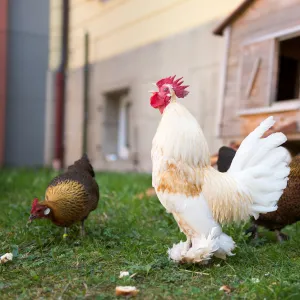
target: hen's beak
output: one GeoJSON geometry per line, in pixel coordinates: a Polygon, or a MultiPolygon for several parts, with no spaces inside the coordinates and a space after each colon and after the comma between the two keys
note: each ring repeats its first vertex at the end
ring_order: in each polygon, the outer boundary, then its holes
{"type": "Polygon", "coordinates": [[[29,218],[27,223],[31,223],[35,218],[36,220],[36,216],[31,214],[29,217],[29,218]]]}

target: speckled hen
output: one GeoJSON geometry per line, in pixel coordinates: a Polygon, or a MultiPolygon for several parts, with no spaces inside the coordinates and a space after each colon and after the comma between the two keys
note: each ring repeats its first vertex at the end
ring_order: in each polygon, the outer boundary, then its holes
{"type": "Polygon", "coordinates": [[[35,219],[39,219],[44,218],[48,219],[58,226],[65,227],[65,232],[64,237],[66,236],[67,228],[68,227],[77,222],[81,222],[81,235],[85,235],[84,227],[84,223],[91,211],[95,210],[97,207],[99,199],[99,187],[95,179],[95,174],[93,169],[86,154],[76,161],[75,161],[73,165],[69,166],[66,172],[54,178],[47,187],[45,194],[45,200],[40,202],[35,198],[32,204],[31,213],[29,219],[30,222],[35,219]]]}

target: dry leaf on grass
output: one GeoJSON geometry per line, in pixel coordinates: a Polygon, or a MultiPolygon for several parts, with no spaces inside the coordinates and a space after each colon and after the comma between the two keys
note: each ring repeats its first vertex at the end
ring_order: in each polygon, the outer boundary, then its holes
{"type": "Polygon", "coordinates": [[[129,286],[117,286],[116,289],[116,296],[136,296],[139,292],[140,291],[135,288],[137,287],[129,286]]]}
{"type": "Polygon", "coordinates": [[[12,261],[13,257],[13,254],[11,253],[7,253],[3,255],[0,257],[0,263],[3,264],[9,261],[12,261]]]}
{"type": "Polygon", "coordinates": [[[123,278],[124,277],[129,276],[129,272],[127,271],[121,271],[119,277],[119,278],[123,278]]]}
{"type": "Polygon", "coordinates": [[[222,287],[221,286],[219,290],[222,291],[223,291],[228,294],[233,290],[229,287],[230,286],[224,285],[222,287]]]}

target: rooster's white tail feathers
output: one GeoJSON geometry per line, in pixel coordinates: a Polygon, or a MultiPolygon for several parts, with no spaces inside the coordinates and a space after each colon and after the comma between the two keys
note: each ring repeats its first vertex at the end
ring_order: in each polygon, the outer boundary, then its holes
{"type": "Polygon", "coordinates": [[[262,138],[265,132],[273,126],[275,122],[272,116],[265,120],[251,133],[245,138],[237,152],[228,171],[245,189],[253,200],[252,211],[252,215],[257,219],[260,213],[265,213],[277,210],[277,203],[287,185],[288,177],[290,170],[288,166],[291,160],[291,156],[287,150],[281,146],[287,139],[283,133],[274,133],[265,138],[262,138]]]}

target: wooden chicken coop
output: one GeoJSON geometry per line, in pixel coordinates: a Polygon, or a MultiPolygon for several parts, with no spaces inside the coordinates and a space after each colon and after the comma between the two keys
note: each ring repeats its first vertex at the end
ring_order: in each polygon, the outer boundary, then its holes
{"type": "Polygon", "coordinates": [[[293,154],[300,153],[300,13],[300,0],[245,0],[213,30],[215,35],[224,35],[226,47],[222,64],[222,81],[219,135],[225,140],[240,140],[249,133],[264,119],[268,116],[273,115],[277,122],[272,131],[283,131],[288,137],[287,147],[293,154]]]}

